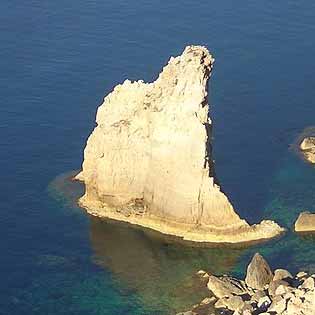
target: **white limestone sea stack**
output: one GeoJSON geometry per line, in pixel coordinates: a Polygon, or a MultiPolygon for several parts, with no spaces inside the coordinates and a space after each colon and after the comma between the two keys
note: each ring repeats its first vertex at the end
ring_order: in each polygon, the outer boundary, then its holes
{"type": "Polygon", "coordinates": [[[125,81],[106,96],[103,103],[98,109],[96,119],[97,126],[89,137],[84,152],[84,159],[82,170],[75,178],[85,183],[86,192],[79,202],[90,214],[127,222],[159,231],[166,234],[178,236],[186,240],[201,242],[223,242],[232,243],[253,241],[275,237],[284,230],[272,221],[263,221],[259,224],[251,226],[240,218],[229,201],[216,182],[211,146],[212,136],[212,124],[209,114],[207,83],[211,73],[214,61],[207,48],[200,46],[187,46],[181,56],[171,58],[157,79],[151,83],[125,81]]]}

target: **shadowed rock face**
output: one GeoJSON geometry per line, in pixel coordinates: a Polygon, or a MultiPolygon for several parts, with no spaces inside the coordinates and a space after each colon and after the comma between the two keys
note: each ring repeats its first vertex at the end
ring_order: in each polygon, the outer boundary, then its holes
{"type": "Polygon", "coordinates": [[[270,283],[273,278],[273,274],[268,264],[262,256],[258,253],[256,253],[247,268],[247,272],[245,281],[247,285],[255,289],[263,289],[266,285],[270,283]]]}
{"type": "Polygon", "coordinates": [[[197,46],[188,46],[181,56],[171,58],[155,82],[151,83],[125,81],[122,85],[118,85],[104,100],[103,104],[98,109],[96,120],[97,126],[89,137],[84,153],[83,170],[76,178],[85,182],[86,192],[80,202],[92,214],[130,222],[152,228],[168,234],[173,234],[199,241],[240,241],[253,240],[275,236],[281,232],[279,226],[269,221],[250,229],[246,221],[240,219],[227,198],[216,183],[211,146],[212,123],[209,114],[207,85],[213,65],[214,59],[205,47],[197,46]],[[221,238],[203,237],[207,234],[214,236],[219,234],[221,238]],[[223,237],[227,233],[231,235],[227,238],[223,237]]]}

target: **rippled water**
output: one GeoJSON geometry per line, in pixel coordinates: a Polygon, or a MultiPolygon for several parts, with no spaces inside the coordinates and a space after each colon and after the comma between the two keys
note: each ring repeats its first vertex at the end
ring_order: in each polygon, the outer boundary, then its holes
{"type": "Polygon", "coordinates": [[[204,44],[214,53],[216,62],[211,84],[212,117],[215,122],[214,149],[218,178],[240,214],[253,223],[265,218],[275,219],[289,230],[301,209],[315,211],[314,189],[315,169],[301,160],[290,146],[306,127],[315,125],[314,55],[315,51],[315,4],[310,1],[246,1],[241,3],[230,0],[200,1],[138,1],[134,3],[123,1],[69,0],[61,1],[31,0],[27,2],[5,0],[0,2],[0,71],[0,129],[1,133],[0,148],[1,179],[0,186],[0,247],[1,251],[0,286],[0,314],[24,315],[29,314],[101,315],[106,314],[171,314],[198,301],[205,293],[193,272],[203,268],[214,272],[241,275],[252,253],[258,250],[264,254],[273,266],[287,267],[293,272],[302,269],[315,271],[315,237],[311,235],[300,236],[290,232],[280,239],[249,248],[198,248],[180,244],[149,231],[134,229],[126,225],[91,218],[75,205],[75,200],[83,191],[80,185],[67,180],[71,171],[80,167],[84,143],[93,126],[96,107],[113,86],[127,78],[153,80],[170,55],[180,54],[186,44],[204,44]]]}

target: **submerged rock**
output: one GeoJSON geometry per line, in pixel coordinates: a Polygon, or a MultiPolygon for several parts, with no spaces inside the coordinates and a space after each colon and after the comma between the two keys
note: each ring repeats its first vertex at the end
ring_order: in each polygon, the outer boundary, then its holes
{"type": "Polygon", "coordinates": [[[271,238],[284,231],[274,221],[264,221],[260,224],[252,226],[240,218],[216,181],[212,150],[212,122],[209,116],[209,112],[207,84],[213,67],[214,59],[205,47],[188,45],[181,56],[171,58],[157,79],[152,83],[126,81],[122,84],[115,87],[98,109],[96,119],[97,126],[89,137],[84,153],[83,170],[75,177],[85,182],[86,192],[79,202],[91,214],[123,221],[154,229],[166,234],[176,235],[188,240],[211,242],[243,242],[271,238]]]}
{"type": "Polygon", "coordinates": [[[314,214],[309,212],[301,212],[299,216],[295,223],[295,227],[294,227],[296,232],[302,232],[315,231],[315,212],[314,214]]]}
{"type": "Polygon", "coordinates": [[[273,278],[273,274],[268,264],[262,256],[258,253],[256,253],[253,257],[250,263],[247,268],[247,272],[245,280],[246,284],[250,287],[256,289],[263,289],[266,285],[270,283],[273,278]]]}
{"type": "Polygon", "coordinates": [[[315,137],[305,137],[301,143],[300,144],[300,148],[302,152],[302,153],[306,160],[313,164],[315,163],[315,137]]]}

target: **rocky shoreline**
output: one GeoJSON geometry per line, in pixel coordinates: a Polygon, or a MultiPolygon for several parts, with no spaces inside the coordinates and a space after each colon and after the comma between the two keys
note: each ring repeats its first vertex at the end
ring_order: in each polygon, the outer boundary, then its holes
{"type": "Polygon", "coordinates": [[[315,315],[315,275],[310,275],[302,271],[293,276],[290,272],[284,269],[277,269],[272,271],[265,259],[258,253],[256,253],[248,266],[245,280],[237,279],[226,275],[220,276],[212,275],[202,270],[196,273],[209,289],[209,296],[205,297],[199,304],[193,306],[191,310],[176,314],[180,315],[265,315],[315,315]]]}
{"type": "Polygon", "coordinates": [[[95,206],[94,203],[91,203],[83,198],[79,200],[79,205],[84,208],[91,215],[101,218],[115,220],[150,229],[166,235],[175,237],[184,241],[194,242],[208,244],[214,243],[221,244],[233,244],[237,243],[246,244],[256,243],[278,237],[285,233],[285,229],[281,228],[274,221],[268,220],[264,220],[258,224],[251,225],[245,224],[237,227],[225,228],[219,228],[215,226],[199,226],[195,224],[179,224],[173,221],[167,220],[141,211],[137,211],[133,208],[127,213],[121,209],[117,209],[102,205],[95,206]]]}

